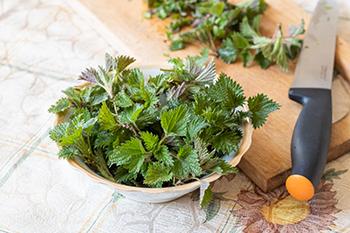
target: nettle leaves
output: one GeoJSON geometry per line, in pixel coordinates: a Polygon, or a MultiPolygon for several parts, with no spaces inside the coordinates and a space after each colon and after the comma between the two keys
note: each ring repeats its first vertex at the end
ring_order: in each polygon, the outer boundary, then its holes
{"type": "Polygon", "coordinates": [[[170,136],[174,135],[181,136],[185,136],[186,132],[188,115],[187,112],[187,108],[183,105],[182,105],[173,109],[166,111],[161,114],[161,125],[163,129],[166,136],[170,136]]]}
{"type": "MultiPolygon", "coordinates": [[[[130,185],[149,187],[165,187],[183,184],[215,172],[222,174],[237,172],[234,168],[223,160],[222,156],[238,150],[243,135],[242,126],[249,118],[255,128],[261,127],[265,122],[269,114],[279,108],[279,105],[262,94],[247,98],[244,94],[242,87],[225,74],[216,75],[215,63],[208,60],[208,51],[205,51],[199,56],[182,59],[177,58],[171,59],[172,68],[162,71],[159,75],[146,77],[140,69],[128,67],[135,59],[124,56],[113,57],[107,54],[105,67],[91,68],[84,71],[80,78],[88,82],[84,86],[67,88],[64,92],[65,96],[50,107],[49,111],[64,116],[64,120],[50,131],[50,136],[60,147],[59,157],[66,159],[79,158],[95,171],[109,180],[130,185]]],[[[220,4],[209,10],[215,14],[219,14],[224,6],[220,4]]]]}
{"type": "Polygon", "coordinates": [[[149,19],[153,14],[161,19],[172,18],[167,30],[167,35],[171,43],[170,50],[179,50],[184,48],[189,44],[199,41],[207,47],[226,63],[233,63],[240,59],[244,66],[250,66],[254,61],[264,69],[275,63],[284,71],[288,70],[289,61],[294,59],[300,52],[302,45],[302,40],[298,37],[304,33],[304,22],[297,26],[292,26],[289,30],[288,35],[284,36],[280,25],[278,25],[275,34],[270,38],[261,35],[259,30],[260,26],[261,17],[267,7],[267,5],[264,0],[247,0],[235,5],[223,0],[212,0],[208,1],[198,0],[189,1],[185,0],[148,0],[149,10],[145,15],[149,19]]]}

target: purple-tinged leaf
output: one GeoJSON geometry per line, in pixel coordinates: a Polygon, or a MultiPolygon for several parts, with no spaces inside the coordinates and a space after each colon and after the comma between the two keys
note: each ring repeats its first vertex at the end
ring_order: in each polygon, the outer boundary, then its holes
{"type": "Polygon", "coordinates": [[[83,71],[79,77],[80,80],[84,80],[91,83],[96,83],[96,77],[97,73],[95,69],[91,68],[89,68],[84,71],[83,71]]]}

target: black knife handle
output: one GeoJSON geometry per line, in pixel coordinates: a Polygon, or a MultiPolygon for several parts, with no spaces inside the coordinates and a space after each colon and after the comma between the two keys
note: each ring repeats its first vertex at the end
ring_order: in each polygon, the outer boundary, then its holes
{"type": "Polygon", "coordinates": [[[291,176],[288,177],[286,184],[288,190],[291,195],[297,199],[302,200],[307,200],[311,199],[321,179],[327,160],[328,151],[331,133],[332,121],[332,113],[331,90],[327,89],[307,88],[291,88],[289,92],[289,98],[303,105],[303,108],[297,120],[293,133],[291,146],[292,166],[291,176]]]}

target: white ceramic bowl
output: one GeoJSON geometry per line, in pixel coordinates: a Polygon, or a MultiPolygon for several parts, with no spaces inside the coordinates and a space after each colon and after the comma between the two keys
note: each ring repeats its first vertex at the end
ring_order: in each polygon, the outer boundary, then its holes
{"type": "MultiPolygon", "coordinates": [[[[202,182],[206,182],[210,183],[220,178],[221,175],[214,173],[205,177],[201,178],[200,181],[194,181],[189,183],[171,187],[159,188],[150,188],[130,186],[114,182],[112,182],[97,174],[87,166],[84,162],[79,159],[73,159],[68,161],[71,165],[88,176],[95,181],[109,186],[129,199],[134,200],[138,202],[157,203],[161,203],[170,201],[178,198],[195,190],[200,187],[202,182]]],[[[235,155],[231,155],[228,162],[235,167],[240,161],[243,155],[246,153],[250,146],[252,141],[253,127],[251,123],[247,120],[242,127],[243,133],[243,137],[240,144],[240,148],[235,155]]],[[[149,75],[153,75],[159,73],[159,71],[153,68],[143,68],[142,71],[149,75]]],[[[57,118],[56,124],[63,121],[63,116],[57,118]]],[[[82,87],[85,86],[83,83],[82,87]]]]}

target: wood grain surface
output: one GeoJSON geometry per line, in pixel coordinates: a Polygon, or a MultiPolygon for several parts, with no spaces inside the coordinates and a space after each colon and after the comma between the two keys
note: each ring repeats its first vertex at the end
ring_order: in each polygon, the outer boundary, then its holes
{"type": "MultiPolygon", "coordinates": [[[[243,158],[239,166],[244,173],[250,178],[263,190],[268,191],[282,184],[287,176],[291,167],[290,150],[291,137],[295,123],[301,109],[300,105],[288,99],[288,90],[293,78],[294,64],[289,73],[282,72],[275,66],[265,70],[260,69],[256,64],[246,69],[239,63],[228,65],[217,59],[217,66],[218,72],[225,72],[240,83],[244,88],[247,95],[253,95],[260,92],[264,92],[282,105],[281,109],[270,116],[266,125],[261,129],[255,130],[252,147],[243,158]]],[[[200,49],[198,45],[191,46],[184,50],[173,52],[169,52],[164,29],[167,22],[156,19],[148,20],[143,18],[143,12],[146,8],[144,2],[139,0],[132,0],[128,1],[122,0],[79,0],[90,10],[115,34],[121,51],[125,51],[130,55],[136,57],[140,64],[161,66],[166,64],[167,58],[164,54],[182,57],[193,54],[197,54],[200,49]]],[[[303,17],[308,25],[309,15],[292,1],[288,0],[267,0],[269,6],[262,20],[262,33],[270,36],[279,22],[286,28],[289,24],[298,24],[303,17]]],[[[350,150],[350,117],[349,115],[333,125],[331,142],[329,154],[329,160],[337,158],[350,150]]],[[[350,77],[350,47],[342,38],[338,38],[336,61],[337,67],[345,77],[350,77]]]]}

